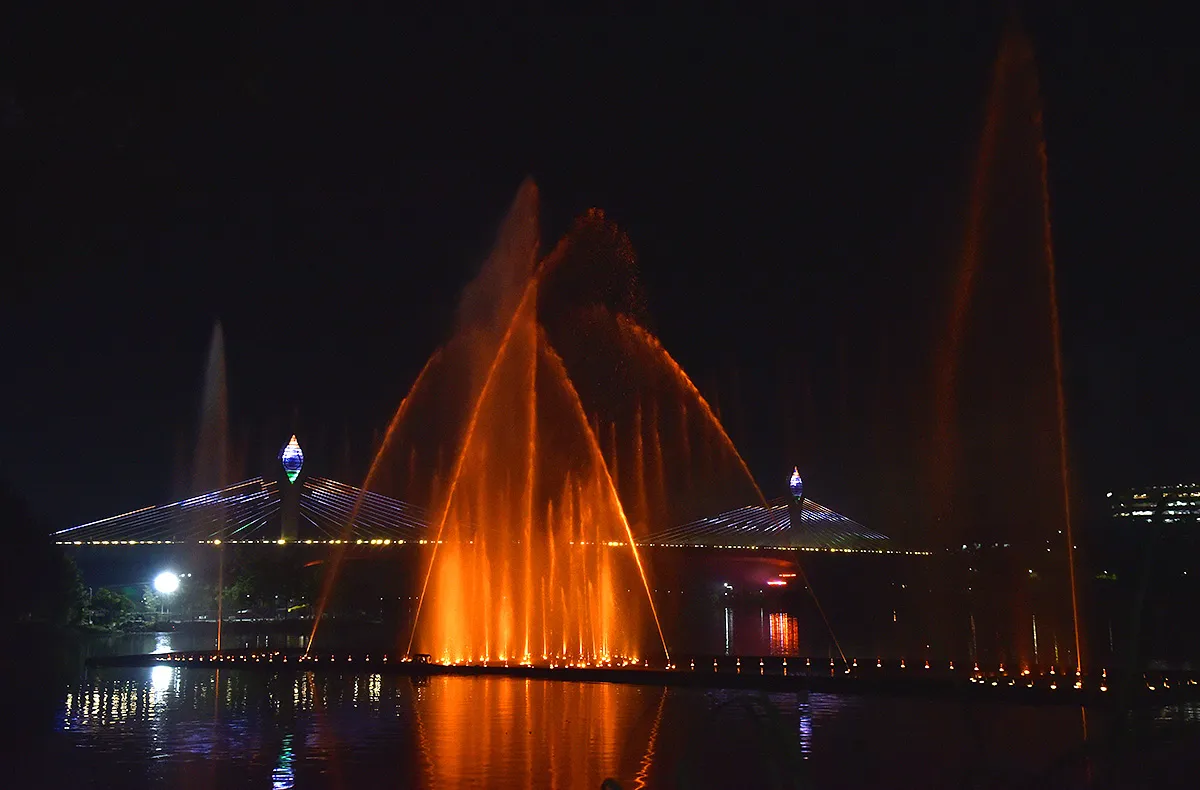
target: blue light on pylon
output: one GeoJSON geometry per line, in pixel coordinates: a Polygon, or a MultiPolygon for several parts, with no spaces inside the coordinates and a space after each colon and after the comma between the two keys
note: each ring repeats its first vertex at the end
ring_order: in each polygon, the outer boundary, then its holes
{"type": "Polygon", "coordinates": [[[280,458],[283,467],[290,482],[294,483],[298,476],[303,465],[304,456],[297,439],[294,434],[290,440],[281,451],[280,458]]]}
{"type": "Polygon", "coordinates": [[[803,498],[803,481],[798,471],[798,467],[794,467],[793,471],[789,480],[789,489],[794,499],[799,500],[803,498]]]}

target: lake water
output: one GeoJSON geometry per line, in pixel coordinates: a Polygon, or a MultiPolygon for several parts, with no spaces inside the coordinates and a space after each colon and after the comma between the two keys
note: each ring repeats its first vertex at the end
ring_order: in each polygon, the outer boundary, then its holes
{"type": "MultiPolygon", "coordinates": [[[[1163,708],[1152,717],[1173,736],[1158,737],[1115,760],[1121,749],[1104,746],[1112,728],[1099,714],[1089,714],[1090,749],[1083,746],[1081,711],[1065,707],[1025,707],[895,698],[729,692],[487,678],[434,677],[423,683],[377,674],[280,673],[159,667],[148,669],[83,669],[35,677],[44,698],[53,697],[47,729],[35,727],[12,743],[21,745],[15,787],[127,788],[211,788],[598,787],[608,777],[625,787],[803,787],[824,788],[1157,786],[1195,773],[1196,740],[1186,724],[1199,718],[1200,710],[1163,708]]],[[[90,642],[84,652],[151,652],[198,647],[193,638],[161,633],[90,642]]],[[[288,637],[241,637],[264,648],[287,643],[288,637]]]]}

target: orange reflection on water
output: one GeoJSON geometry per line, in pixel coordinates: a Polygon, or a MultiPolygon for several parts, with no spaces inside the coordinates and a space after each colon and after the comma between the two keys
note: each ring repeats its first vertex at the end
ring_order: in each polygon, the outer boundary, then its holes
{"type": "Polygon", "coordinates": [[[664,687],[661,692],[659,703],[654,722],[647,743],[646,749],[634,781],[634,790],[644,790],[648,785],[648,780],[655,753],[655,746],[668,690],[664,687]]]}
{"type": "Polygon", "coordinates": [[[798,619],[781,611],[769,614],[769,650],[771,655],[798,655],[798,619]]]}
{"type": "Polygon", "coordinates": [[[656,725],[661,715],[664,692],[611,684],[550,683],[501,678],[476,678],[466,682],[459,678],[434,677],[414,700],[414,712],[424,759],[434,784],[486,784],[489,777],[503,776],[515,786],[597,787],[608,777],[627,781],[635,772],[644,777],[651,767],[654,746],[647,746],[645,730],[633,727],[642,737],[630,737],[633,723],[652,716],[647,706],[657,707],[656,725]]]}

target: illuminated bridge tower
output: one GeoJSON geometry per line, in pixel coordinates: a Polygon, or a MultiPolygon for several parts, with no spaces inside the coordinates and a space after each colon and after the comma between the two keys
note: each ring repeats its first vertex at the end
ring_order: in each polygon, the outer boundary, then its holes
{"type": "Polygon", "coordinates": [[[790,496],[788,503],[789,520],[790,532],[794,535],[800,534],[802,527],[802,517],[804,506],[803,482],[797,467],[794,468],[788,483],[790,496]]]}
{"type": "Polygon", "coordinates": [[[281,500],[280,504],[281,524],[280,539],[287,541],[293,541],[297,538],[301,487],[297,482],[303,466],[304,456],[296,437],[294,434],[288,443],[282,448],[279,458],[288,483],[281,483],[281,500]]]}

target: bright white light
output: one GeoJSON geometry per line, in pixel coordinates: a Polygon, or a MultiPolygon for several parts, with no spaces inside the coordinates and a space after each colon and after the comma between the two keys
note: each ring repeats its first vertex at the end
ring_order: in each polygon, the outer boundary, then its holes
{"type": "Polygon", "coordinates": [[[152,668],[151,673],[151,680],[152,688],[156,691],[163,691],[170,687],[174,674],[174,668],[164,665],[160,665],[152,668]]]}
{"type": "Polygon", "coordinates": [[[163,594],[171,594],[178,590],[180,583],[179,577],[175,574],[168,571],[164,571],[155,577],[153,583],[155,590],[163,594]]]}

